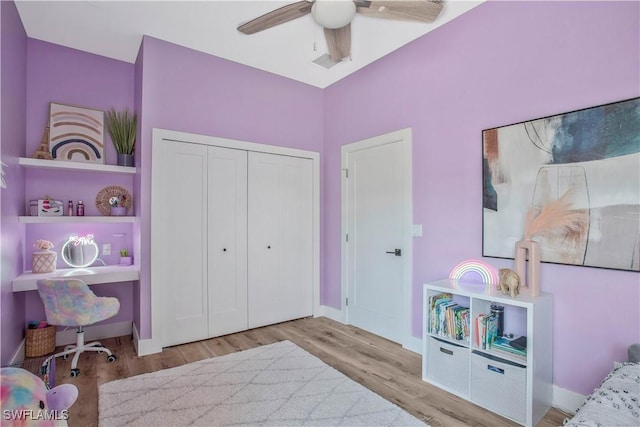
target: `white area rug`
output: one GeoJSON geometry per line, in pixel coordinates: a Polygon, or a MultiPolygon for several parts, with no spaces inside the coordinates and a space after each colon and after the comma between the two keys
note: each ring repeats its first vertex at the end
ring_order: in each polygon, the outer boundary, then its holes
{"type": "Polygon", "coordinates": [[[284,341],[252,349],[196,362],[178,367],[107,383],[99,386],[99,425],[103,427],[112,426],[221,426],[225,425],[254,426],[425,426],[425,424],[402,409],[355,382],[289,341],[284,341]]]}

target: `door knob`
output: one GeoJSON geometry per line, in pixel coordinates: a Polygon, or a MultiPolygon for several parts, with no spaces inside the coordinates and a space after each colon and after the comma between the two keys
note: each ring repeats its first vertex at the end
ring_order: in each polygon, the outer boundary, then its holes
{"type": "Polygon", "coordinates": [[[401,256],[401,249],[395,249],[392,251],[386,251],[387,254],[394,254],[396,256],[401,256]]]}

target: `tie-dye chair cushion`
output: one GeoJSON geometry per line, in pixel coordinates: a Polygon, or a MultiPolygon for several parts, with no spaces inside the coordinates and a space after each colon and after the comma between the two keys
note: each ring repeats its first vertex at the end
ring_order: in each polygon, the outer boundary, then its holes
{"type": "Polygon", "coordinates": [[[115,316],[119,311],[120,304],[118,298],[108,297],[97,297],[89,288],[87,284],[78,279],[58,280],[45,279],[38,281],[38,290],[44,305],[48,324],[63,326],[82,326],[92,324],[115,316]]]}

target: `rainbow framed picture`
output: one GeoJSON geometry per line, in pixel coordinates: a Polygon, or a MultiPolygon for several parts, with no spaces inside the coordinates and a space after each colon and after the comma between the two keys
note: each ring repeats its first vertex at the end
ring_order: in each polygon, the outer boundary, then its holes
{"type": "Polygon", "coordinates": [[[49,147],[52,158],[57,160],[104,164],[104,111],[78,107],[51,102],[49,120],[49,147]]]}

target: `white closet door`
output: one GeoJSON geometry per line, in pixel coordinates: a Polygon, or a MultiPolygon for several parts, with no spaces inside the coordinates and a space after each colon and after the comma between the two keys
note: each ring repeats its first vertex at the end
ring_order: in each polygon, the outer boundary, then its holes
{"type": "Polygon", "coordinates": [[[313,173],[313,161],[308,159],[261,153],[249,152],[248,210],[249,238],[248,289],[248,321],[251,328],[312,315],[313,233],[312,211],[313,205],[312,191],[313,173]]]}
{"type": "Polygon", "coordinates": [[[200,145],[166,141],[161,144],[164,176],[160,193],[166,209],[165,213],[166,241],[171,246],[163,250],[162,268],[163,294],[163,346],[169,346],[208,338],[207,242],[207,147],[200,145]]]}
{"type": "Polygon", "coordinates": [[[214,337],[247,329],[247,151],[216,147],[209,147],[208,156],[209,161],[208,188],[208,233],[209,325],[209,336],[214,337]]]}

